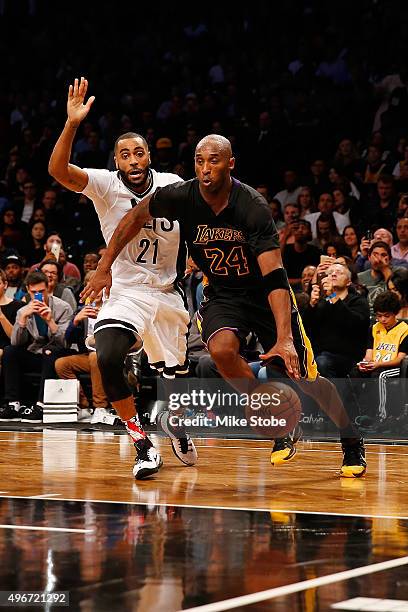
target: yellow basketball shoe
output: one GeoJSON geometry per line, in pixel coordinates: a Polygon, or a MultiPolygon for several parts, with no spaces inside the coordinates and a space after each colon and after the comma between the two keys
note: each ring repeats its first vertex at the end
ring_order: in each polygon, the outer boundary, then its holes
{"type": "Polygon", "coordinates": [[[302,429],[298,424],[290,434],[281,438],[275,439],[273,448],[271,452],[270,461],[273,466],[279,466],[293,459],[296,454],[296,444],[302,436],[302,429]]]}
{"type": "Polygon", "coordinates": [[[356,440],[348,440],[344,439],[342,440],[343,462],[340,472],[340,477],[353,478],[360,478],[365,474],[367,466],[365,458],[365,451],[363,438],[356,440]]]}

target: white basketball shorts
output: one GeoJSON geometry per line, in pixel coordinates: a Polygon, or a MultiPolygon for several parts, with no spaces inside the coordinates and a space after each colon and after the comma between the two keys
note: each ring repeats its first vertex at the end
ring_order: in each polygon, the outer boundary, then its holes
{"type": "Polygon", "coordinates": [[[184,302],[181,292],[172,287],[166,290],[134,289],[127,294],[113,290],[98,314],[94,330],[94,335],[102,329],[111,328],[127,329],[142,339],[144,349],[148,357],[149,364],[167,377],[186,374],[188,370],[187,353],[187,340],[190,321],[189,315],[184,306],[184,302]]]}

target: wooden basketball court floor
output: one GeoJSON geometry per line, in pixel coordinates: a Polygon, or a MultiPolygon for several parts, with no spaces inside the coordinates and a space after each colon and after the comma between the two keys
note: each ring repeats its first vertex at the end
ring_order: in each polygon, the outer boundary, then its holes
{"type": "MultiPolygon", "coordinates": [[[[168,440],[154,435],[164,457],[164,468],[152,480],[135,482],[131,473],[135,451],[126,434],[103,431],[87,432],[40,428],[0,431],[1,480],[0,485],[0,591],[69,592],[69,609],[102,612],[106,610],[168,612],[187,609],[208,612],[227,610],[321,611],[330,610],[408,610],[408,445],[368,444],[368,472],[364,479],[339,479],[338,472],[342,457],[339,444],[301,441],[297,458],[284,467],[274,468],[269,463],[270,442],[256,440],[197,438],[199,461],[197,467],[185,467],[174,457],[168,440]]],[[[55,604],[40,604],[44,607],[24,606],[25,610],[55,610],[55,604]]],[[[15,604],[6,603],[3,609],[20,609],[15,604]]]]}

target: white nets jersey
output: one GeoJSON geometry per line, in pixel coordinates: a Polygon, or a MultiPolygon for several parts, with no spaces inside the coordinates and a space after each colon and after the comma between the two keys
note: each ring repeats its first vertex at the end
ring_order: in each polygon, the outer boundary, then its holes
{"type": "MultiPolygon", "coordinates": [[[[185,273],[186,255],[184,241],[180,241],[180,230],[178,222],[164,219],[152,219],[122,251],[112,266],[112,291],[120,293],[133,293],[133,290],[141,287],[156,289],[169,287],[185,273]]],[[[169,173],[161,173],[151,170],[152,182],[150,189],[139,196],[127,188],[116,171],[86,168],[89,183],[82,192],[92,200],[99,219],[103,236],[107,244],[123,216],[144,197],[154,192],[156,188],[183,180],[176,175],[169,173]]]]}

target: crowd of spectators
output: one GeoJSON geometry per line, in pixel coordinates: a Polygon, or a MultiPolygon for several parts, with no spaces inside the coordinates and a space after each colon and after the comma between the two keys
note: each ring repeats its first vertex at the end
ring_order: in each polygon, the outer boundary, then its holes
{"type": "MultiPolygon", "coordinates": [[[[0,94],[0,260],[0,338],[3,351],[14,337],[26,339],[29,327],[17,335],[13,327],[25,322],[31,291],[26,274],[41,273],[48,309],[67,303],[70,315],[63,325],[70,344],[72,321],[83,320],[76,310],[84,275],[95,268],[104,245],[92,204],[84,195],[67,192],[50,177],[47,170],[49,157],[64,120],[67,88],[73,77],[86,76],[96,100],[74,143],[73,162],[83,167],[114,169],[113,144],[120,132],[137,131],[148,141],[154,169],[175,172],[185,179],[194,177],[194,147],[206,133],[221,133],[230,139],[237,158],[235,176],[258,189],[268,201],[278,228],[283,259],[324,370],[336,343],[332,334],[323,341],[315,320],[324,320],[334,284],[340,284],[342,310],[359,303],[360,315],[349,324],[352,337],[356,328],[359,349],[338,350],[341,375],[364,355],[369,318],[362,317],[362,300],[367,302],[373,324],[376,296],[387,290],[398,292],[402,319],[407,315],[406,279],[397,276],[408,267],[408,89],[406,4],[382,0],[285,2],[272,7],[266,2],[231,10],[227,3],[204,12],[192,7],[185,14],[179,6],[127,6],[121,19],[111,19],[112,6],[103,2],[97,9],[82,2],[78,21],[78,1],[57,8],[44,0],[15,3],[5,0],[0,5],[0,35],[2,90],[0,94]],[[338,267],[328,267],[335,261],[347,266],[346,276],[338,267]]],[[[47,346],[56,333],[36,308],[32,310],[47,346]]],[[[193,313],[197,307],[197,280],[189,303],[193,313]]],[[[6,349],[5,362],[18,358],[18,350],[6,349]]],[[[6,399],[19,403],[15,390],[6,399]]],[[[15,379],[6,388],[15,388],[15,379]]]]}

